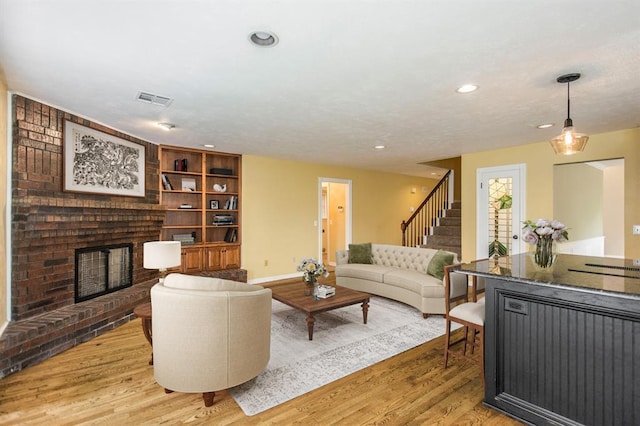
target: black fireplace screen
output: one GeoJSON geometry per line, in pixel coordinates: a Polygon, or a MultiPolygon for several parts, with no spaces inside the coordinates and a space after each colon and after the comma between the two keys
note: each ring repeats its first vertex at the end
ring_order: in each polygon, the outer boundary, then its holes
{"type": "Polygon", "coordinates": [[[133,243],[117,245],[76,249],[75,254],[75,299],[76,303],[91,299],[132,285],[133,271],[133,243]]]}

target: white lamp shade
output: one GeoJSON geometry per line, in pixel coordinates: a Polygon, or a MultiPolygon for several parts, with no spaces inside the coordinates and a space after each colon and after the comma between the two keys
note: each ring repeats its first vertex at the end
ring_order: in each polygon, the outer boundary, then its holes
{"type": "Polygon", "coordinates": [[[147,269],[165,269],[181,265],[181,243],[178,241],[154,241],[144,243],[143,248],[144,259],[143,266],[147,269]]]}

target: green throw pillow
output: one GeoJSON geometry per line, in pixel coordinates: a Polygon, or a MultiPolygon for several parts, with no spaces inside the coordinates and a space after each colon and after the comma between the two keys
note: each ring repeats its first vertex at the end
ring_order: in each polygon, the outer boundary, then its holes
{"type": "Polygon", "coordinates": [[[434,255],[431,260],[428,266],[427,271],[428,274],[441,280],[443,279],[444,275],[444,268],[445,266],[453,264],[454,260],[454,254],[450,253],[440,250],[438,250],[434,255]]]}
{"type": "Polygon", "coordinates": [[[365,243],[361,244],[349,244],[349,254],[348,263],[368,264],[372,264],[372,247],[371,243],[365,243]]]}

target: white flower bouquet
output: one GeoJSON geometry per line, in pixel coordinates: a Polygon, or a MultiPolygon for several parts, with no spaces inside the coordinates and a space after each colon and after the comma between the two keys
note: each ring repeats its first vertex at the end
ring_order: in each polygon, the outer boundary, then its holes
{"type": "Polygon", "coordinates": [[[309,283],[313,283],[317,281],[317,277],[322,275],[328,278],[329,273],[324,265],[313,258],[306,258],[301,260],[301,263],[297,266],[297,271],[303,272],[303,279],[309,283]]]}
{"type": "Polygon", "coordinates": [[[523,231],[522,235],[525,242],[536,246],[534,257],[535,263],[544,268],[550,267],[553,263],[555,259],[553,252],[553,242],[563,242],[568,240],[568,231],[566,226],[559,221],[546,219],[539,219],[534,222],[530,220],[524,221],[523,231]]]}

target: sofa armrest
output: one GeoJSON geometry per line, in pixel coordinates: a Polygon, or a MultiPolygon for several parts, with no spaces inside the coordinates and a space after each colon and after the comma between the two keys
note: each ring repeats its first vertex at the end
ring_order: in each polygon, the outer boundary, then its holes
{"type": "Polygon", "coordinates": [[[349,252],[348,250],[338,250],[336,253],[336,263],[337,265],[344,264],[348,264],[349,252]]]}

